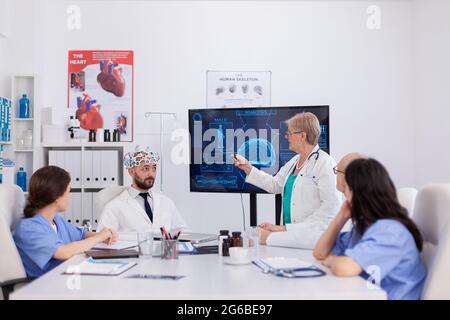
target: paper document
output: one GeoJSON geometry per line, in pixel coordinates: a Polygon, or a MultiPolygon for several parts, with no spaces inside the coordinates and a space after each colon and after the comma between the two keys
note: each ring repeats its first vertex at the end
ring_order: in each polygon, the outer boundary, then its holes
{"type": "Polygon", "coordinates": [[[127,240],[120,240],[110,245],[103,243],[97,244],[97,245],[92,248],[94,249],[105,249],[120,250],[132,248],[137,246],[138,244],[136,240],[135,241],[127,240]]]}

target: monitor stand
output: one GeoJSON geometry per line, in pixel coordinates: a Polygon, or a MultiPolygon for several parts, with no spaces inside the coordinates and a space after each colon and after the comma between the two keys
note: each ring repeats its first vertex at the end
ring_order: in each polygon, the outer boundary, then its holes
{"type": "MultiPolygon", "coordinates": [[[[248,196],[250,196],[250,226],[257,226],[257,195],[256,193],[252,193],[248,196]]],[[[275,197],[275,224],[280,226],[281,218],[282,198],[281,194],[276,194],[275,197]]]]}
{"type": "Polygon", "coordinates": [[[250,226],[257,226],[257,194],[255,193],[250,193],[250,226]]]}
{"type": "Polygon", "coordinates": [[[281,216],[282,202],[282,198],[281,194],[276,194],[275,197],[275,224],[277,225],[281,225],[281,216]]]}

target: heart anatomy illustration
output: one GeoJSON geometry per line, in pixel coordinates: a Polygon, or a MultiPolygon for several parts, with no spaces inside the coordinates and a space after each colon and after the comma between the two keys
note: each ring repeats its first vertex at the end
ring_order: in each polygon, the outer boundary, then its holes
{"type": "Polygon", "coordinates": [[[79,120],[81,128],[87,130],[94,130],[98,129],[103,128],[103,118],[100,112],[101,105],[96,102],[96,100],[91,99],[87,93],[83,93],[83,97],[77,97],[77,110],[75,114],[76,118],[79,120]]]}
{"type": "Polygon", "coordinates": [[[118,97],[122,97],[125,92],[125,81],[122,75],[122,67],[115,63],[111,60],[100,60],[100,72],[97,77],[98,82],[104,90],[113,94],[118,97]]]}

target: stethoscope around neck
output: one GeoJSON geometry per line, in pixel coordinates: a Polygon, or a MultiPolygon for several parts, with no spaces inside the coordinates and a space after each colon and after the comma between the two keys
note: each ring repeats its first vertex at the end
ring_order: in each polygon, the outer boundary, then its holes
{"type": "MultiPolygon", "coordinates": [[[[304,165],[305,169],[305,173],[301,173],[299,172],[298,176],[308,178],[314,179],[317,177],[314,175],[310,176],[309,173],[310,169],[309,168],[310,165],[309,164],[312,157],[314,161],[314,163],[313,168],[310,170],[314,170],[316,164],[318,160],[320,153],[319,155],[320,148],[318,148],[318,149],[310,154],[307,159],[304,165]]],[[[293,167],[296,167],[297,163],[295,163],[294,162],[293,167]]],[[[291,170],[292,172],[292,167],[291,170]]]]}

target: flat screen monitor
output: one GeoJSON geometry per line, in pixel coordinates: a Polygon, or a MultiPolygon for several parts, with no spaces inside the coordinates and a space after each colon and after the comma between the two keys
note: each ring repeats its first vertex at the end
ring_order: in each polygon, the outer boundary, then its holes
{"type": "Polygon", "coordinates": [[[232,156],[236,153],[248,159],[253,166],[269,174],[273,175],[296,154],[288,148],[288,142],[285,136],[287,129],[286,120],[299,113],[306,112],[312,112],[318,117],[321,128],[321,134],[319,140],[319,145],[322,150],[328,153],[330,152],[330,141],[329,106],[294,106],[290,107],[239,108],[205,109],[189,109],[190,150],[190,191],[195,192],[253,193],[267,193],[251,184],[245,182],[245,173],[234,166],[232,156]]]}

